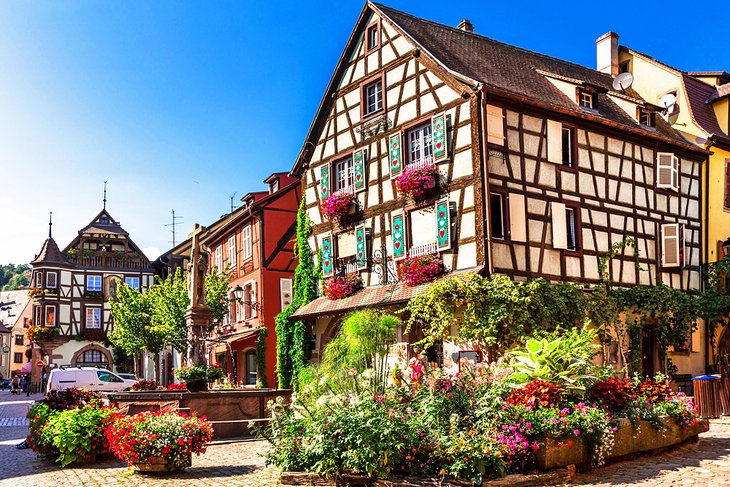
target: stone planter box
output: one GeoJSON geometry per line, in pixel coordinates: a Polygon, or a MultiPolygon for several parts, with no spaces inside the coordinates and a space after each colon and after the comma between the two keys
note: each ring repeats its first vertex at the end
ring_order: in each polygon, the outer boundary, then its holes
{"type": "MultiPolygon", "coordinates": [[[[640,421],[635,428],[629,420],[621,418],[619,422],[619,429],[615,432],[614,446],[606,459],[613,460],[633,454],[661,449],[680,444],[690,439],[696,439],[698,434],[708,430],[709,426],[707,421],[703,420],[696,426],[685,429],[680,428],[673,419],[667,419],[668,429],[658,430],[646,421],[640,421]]],[[[556,441],[550,439],[537,451],[537,463],[541,471],[571,465],[590,464],[591,454],[586,438],[581,438],[572,439],[572,446],[558,446],[556,441]]]]}
{"type": "Polygon", "coordinates": [[[188,454],[185,459],[185,462],[181,465],[170,462],[166,457],[162,456],[153,458],[149,461],[130,463],[130,466],[134,468],[135,471],[145,473],[154,473],[177,472],[182,471],[186,468],[191,466],[192,462],[192,454],[188,454]]]}

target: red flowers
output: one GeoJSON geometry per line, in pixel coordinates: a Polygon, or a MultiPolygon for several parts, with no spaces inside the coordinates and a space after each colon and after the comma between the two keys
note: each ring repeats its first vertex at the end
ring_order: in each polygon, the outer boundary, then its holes
{"type": "Polygon", "coordinates": [[[562,397],[565,392],[561,387],[538,379],[533,379],[531,382],[511,392],[506,400],[508,404],[515,405],[527,405],[533,407],[557,405],[562,401],[562,397]]]}
{"type": "Polygon", "coordinates": [[[348,214],[355,203],[356,199],[354,194],[346,192],[334,192],[320,203],[320,209],[323,215],[327,220],[336,221],[341,221],[348,214]]]}
{"type": "Polygon", "coordinates": [[[420,284],[430,282],[436,277],[444,272],[444,266],[443,261],[439,254],[428,255],[415,257],[408,257],[401,262],[399,268],[401,276],[407,286],[412,286],[420,284]]]}
{"type": "Polygon", "coordinates": [[[632,384],[626,379],[610,378],[606,380],[597,382],[588,392],[589,398],[600,403],[608,410],[614,412],[618,412],[625,408],[631,400],[632,392],[632,384]]]}
{"type": "Polygon", "coordinates": [[[435,165],[431,164],[424,167],[407,168],[403,173],[397,176],[394,180],[397,190],[402,193],[414,199],[421,198],[428,194],[429,190],[435,187],[438,180],[438,172],[435,165]]]}
{"type": "Polygon", "coordinates": [[[323,286],[324,295],[331,300],[341,299],[349,296],[364,286],[362,280],[358,274],[348,274],[344,276],[334,276],[325,280],[323,286]]]}

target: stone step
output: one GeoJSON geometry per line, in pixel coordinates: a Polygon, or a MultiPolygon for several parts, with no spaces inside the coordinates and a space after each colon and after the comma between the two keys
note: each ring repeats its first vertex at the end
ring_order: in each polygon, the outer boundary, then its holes
{"type": "Polygon", "coordinates": [[[213,426],[215,438],[225,438],[247,436],[253,436],[254,434],[249,427],[249,423],[253,423],[258,426],[265,426],[270,420],[270,418],[260,418],[249,420],[245,419],[237,420],[209,420],[209,423],[213,426]]]}

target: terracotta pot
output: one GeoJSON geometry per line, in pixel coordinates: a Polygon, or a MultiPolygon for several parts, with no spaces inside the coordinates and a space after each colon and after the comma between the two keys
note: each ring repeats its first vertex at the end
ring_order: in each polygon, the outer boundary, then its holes
{"type": "Polygon", "coordinates": [[[196,379],[198,380],[186,381],[186,386],[189,392],[194,392],[208,391],[208,382],[203,379],[196,379]]]}
{"type": "Polygon", "coordinates": [[[192,454],[188,454],[185,458],[182,464],[178,464],[172,463],[168,457],[164,456],[153,457],[150,461],[142,461],[133,463],[129,463],[129,465],[139,472],[179,472],[190,466],[192,462],[192,454]]]}

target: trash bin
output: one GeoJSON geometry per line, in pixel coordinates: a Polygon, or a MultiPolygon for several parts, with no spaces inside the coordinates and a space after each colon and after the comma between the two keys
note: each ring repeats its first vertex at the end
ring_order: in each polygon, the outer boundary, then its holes
{"type": "Polygon", "coordinates": [[[695,402],[699,410],[700,417],[704,419],[711,418],[718,418],[720,415],[720,381],[718,377],[709,375],[704,375],[693,378],[693,385],[695,402]]]}

